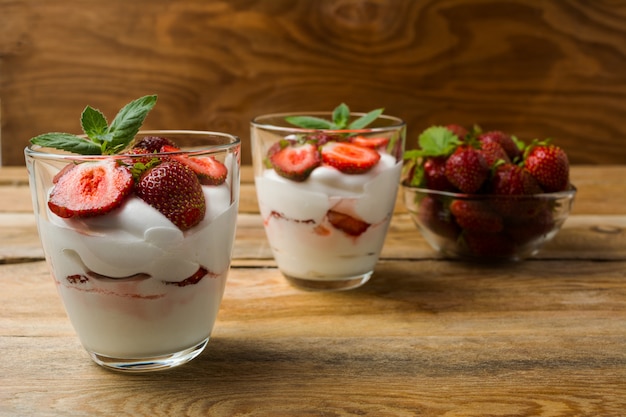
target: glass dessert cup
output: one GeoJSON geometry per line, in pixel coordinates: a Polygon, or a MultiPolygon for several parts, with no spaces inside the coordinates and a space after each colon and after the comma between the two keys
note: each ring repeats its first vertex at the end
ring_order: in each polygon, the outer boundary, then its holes
{"type": "MultiPolygon", "coordinates": [[[[406,130],[405,122],[395,117],[382,115],[366,128],[350,130],[312,129],[293,127],[284,118],[295,116],[311,116],[328,119],[333,118],[330,112],[271,114],[257,117],[251,121],[251,146],[257,196],[266,234],[276,263],[283,276],[294,286],[301,289],[317,291],[353,290],[369,281],[380,255],[394,208],[401,172],[406,130]],[[268,159],[268,153],[279,144],[290,141],[314,143],[317,149],[321,149],[328,141],[352,141],[356,136],[370,143],[380,143],[374,149],[381,157],[369,171],[362,173],[347,173],[323,162],[311,171],[306,179],[295,181],[280,175],[268,159]]],[[[350,121],[361,117],[364,113],[350,113],[350,121]]]]}
{"type": "Polygon", "coordinates": [[[131,372],[142,372],[168,369],[189,362],[203,351],[209,340],[221,302],[230,265],[235,233],[239,197],[240,139],[224,133],[179,130],[163,131],[139,131],[138,137],[158,136],[167,138],[176,143],[181,150],[162,154],[156,153],[149,157],[215,158],[227,168],[226,180],[218,185],[201,185],[206,204],[204,219],[184,232],[159,211],[131,192],[120,206],[104,214],[78,218],[63,218],[52,212],[47,201],[61,170],[71,165],[110,163],[113,159],[118,165],[145,162],[146,154],[135,155],[131,154],[86,156],[30,145],[24,150],[37,225],[46,260],[69,318],[83,346],[96,363],[108,369],[131,372]]]}
{"type": "Polygon", "coordinates": [[[573,185],[566,191],[539,194],[523,195],[467,194],[433,190],[416,187],[403,183],[402,188],[405,207],[421,234],[434,250],[449,258],[475,262],[510,262],[521,261],[537,254],[544,245],[555,237],[570,214],[577,190],[573,185]],[[466,220],[457,218],[449,207],[455,202],[462,201],[476,213],[480,213],[485,219],[474,226],[466,220]]]}

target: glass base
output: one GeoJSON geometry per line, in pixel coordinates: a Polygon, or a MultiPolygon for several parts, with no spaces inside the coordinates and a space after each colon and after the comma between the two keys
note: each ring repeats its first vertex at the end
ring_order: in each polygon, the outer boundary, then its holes
{"type": "Polygon", "coordinates": [[[313,279],[301,278],[283,274],[290,284],[297,288],[309,291],[339,291],[355,289],[365,284],[371,277],[373,273],[372,271],[359,275],[335,279],[313,279]]]}
{"type": "Polygon", "coordinates": [[[133,373],[149,372],[165,370],[187,363],[199,355],[207,345],[209,337],[200,343],[190,348],[177,352],[165,355],[153,357],[125,359],[126,358],[117,358],[101,355],[96,353],[90,352],[91,358],[99,365],[107,369],[124,372],[133,373]]]}

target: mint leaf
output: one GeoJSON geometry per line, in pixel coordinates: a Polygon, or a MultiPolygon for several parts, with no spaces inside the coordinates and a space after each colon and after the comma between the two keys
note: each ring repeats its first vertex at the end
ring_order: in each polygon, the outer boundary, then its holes
{"type": "Polygon", "coordinates": [[[101,154],[101,148],[99,144],[72,134],[53,132],[40,135],[33,138],[29,141],[33,144],[57,149],[61,149],[83,155],[96,155],[101,154]]]}
{"type": "Polygon", "coordinates": [[[375,120],[383,113],[384,109],[381,108],[371,111],[357,119],[352,122],[348,127],[350,129],[360,129],[364,128],[375,120]]]}
{"type": "Polygon", "coordinates": [[[344,103],[342,103],[334,109],[332,116],[332,120],[337,129],[343,129],[347,126],[350,116],[350,108],[344,103]]]}
{"type": "Polygon", "coordinates": [[[285,120],[289,123],[302,128],[313,129],[334,129],[335,127],[333,123],[327,120],[321,118],[310,116],[288,116],[285,120]]]}
{"type": "Polygon", "coordinates": [[[84,133],[93,141],[97,143],[108,142],[111,140],[111,136],[107,134],[107,121],[104,115],[99,110],[95,109],[90,106],[86,106],[86,107],[81,115],[81,125],[84,133]]]}
{"type": "Polygon", "coordinates": [[[110,141],[111,143],[108,152],[114,153],[126,147],[133,139],[139,130],[148,113],[150,112],[156,103],[157,99],[156,94],[139,98],[129,103],[122,108],[115,117],[108,129],[108,133],[112,135],[110,141]]]}
{"type": "Polygon", "coordinates": [[[442,126],[432,126],[423,131],[418,138],[418,143],[422,151],[422,156],[446,156],[450,154],[460,142],[459,138],[447,128],[442,126]]]}

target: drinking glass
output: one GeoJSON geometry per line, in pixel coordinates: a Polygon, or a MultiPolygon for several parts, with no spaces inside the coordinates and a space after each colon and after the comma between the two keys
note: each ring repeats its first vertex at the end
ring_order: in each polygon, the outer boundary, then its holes
{"type": "MultiPolygon", "coordinates": [[[[207,344],[219,310],[231,261],[239,197],[240,141],[237,137],[220,132],[159,130],[139,132],[138,137],[165,137],[174,142],[180,150],[163,153],[84,156],[31,145],[24,149],[37,225],[46,260],[68,316],[82,344],[93,360],[105,368],[123,371],[140,372],[168,369],[190,361],[202,352],[207,344]],[[155,159],[165,161],[174,158],[186,158],[197,161],[210,157],[223,163],[227,170],[226,180],[218,185],[201,185],[207,209],[201,222],[185,230],[178,227],[163,214],[132,191],[118,207],[106,213],[87,217],[63,218],[51,211],[49,203],[50,194],[63,171],[85,164],[102,166],[112,162],[116,165],[136,166],[155,159]]],[[[87,183],[76,186],[95,186],[87,183]]]]}
{"type": "MultiPolygon", "coordinates": [[[[380,254],[394,209],[401,171],[406,131],[405,122],[393,116],[381,115],[372,123],[363,129],[312,129],[296,127],[285,120],[289,117],[308,116],[332,120],[331,112],[264,114],[251,121],[251,145],[257,198],[267,238],[278,267],[286,279],[296,287],[307,290],[328,291],[353,289],[365,284],[371,277],[380,254]],[[310,172],[308,177],[295,180],[280,174],[271,161],[271,155],[279,149],[296,144],[314,143],[322,156],[322,162],[310,172]],[[380,157],[377,163],[366,172],[356,172],[330,165],[324,161],[325,148],[334,143],[348,143],[374,150],[380,157]]],[[[349,123],[365,114],[352,112],[349,117],[349,123]]]]}

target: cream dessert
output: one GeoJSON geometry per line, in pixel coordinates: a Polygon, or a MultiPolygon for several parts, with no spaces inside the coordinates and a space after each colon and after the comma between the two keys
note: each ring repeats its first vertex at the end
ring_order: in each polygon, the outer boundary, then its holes
{"type": "Polygon", "coordinates": [[[47,262],[69,317],[83,345],[96,363],[111,369],[140,372],[170,368],[189,361],[203,351],[213,328],[224,291],[234,242],[238,202],[240,143],[238,138],[224,133],[195,131],[139,131],[142,122],[156,102],[156,96],[144,96],[124,106],[110,124],[98,110],[87,106],[81,115],[82,136],[52,132],[32,138],[25,153],[38,227],[47,262]]]}
{"type": "Polygon", "coordinates": [[[331,113],[283,114],[261,116],[254,119],[251,128],[257,197],[268,241],[279,269],[290,282],[299,288],[318,290],[344,290],[358,287],[369,279],[379,258],[393,212],[401,173],[405,131],[405,125],[400,119],[381,115],[381,108],[365,114],[352,114],[343,103],[331,113]]]}
{"type": "Polygon", "coordinates": [[[50,262],[54,278],[70,319],[86,349],[92,353],[115,358],[130,358],[162,355],[200,343],[209,337],[218,312],[230,263],[230,253],[233,246],[237,204],[231,201],[231,191],[225,183],[217,187],[203,186],[203,192],[208,203],[205,218],[191,229],[183,232],[157,210],[135,196],[129,198],[117,209],[107,215],[82,219],[64,219],[49,211],[47,220],[40,216],[39,227],[42,241],[50,262]]]}
{"type": "Polygon", "coordinates": [[[305,181],[299,182],[291,181],[268,169],[255,179],[260,210],[272,252],[283,273],[292,277],[323,280],[354,276],[372,271],[379,257],[393,211],[402,164],[389,154],[382,154],[379,162],[368,172],[356,175],[345,174],[332,166],[321,166],[315,169],[305,181]]]}

